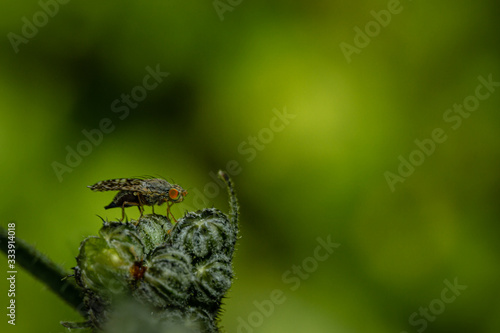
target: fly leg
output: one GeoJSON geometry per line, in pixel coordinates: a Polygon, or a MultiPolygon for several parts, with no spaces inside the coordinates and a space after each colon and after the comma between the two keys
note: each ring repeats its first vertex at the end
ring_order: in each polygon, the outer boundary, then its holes
{"type": "Polygon", "coordinates": [[[167,202],[167,219],[170,215],[176,224],[177,222],[177,221],[171,212],[170,209],[173,204],[173,202],[167,202]]]}

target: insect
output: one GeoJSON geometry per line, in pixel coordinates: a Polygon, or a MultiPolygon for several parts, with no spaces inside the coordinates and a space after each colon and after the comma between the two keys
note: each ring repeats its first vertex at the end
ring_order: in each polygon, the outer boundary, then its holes
{"type": "Polygon", "coordinates": [[[167,204],[167,218],[170,214],[175,221],[176,221],[170,211],[170,207],[175,203],[183,201],[187,193],[180,185],[172,184],[161,178],[148,178],[144,179],[134,178],[120,178],[101,181],[88,187],[94,191],[119,191],[110,204],[104,207],[106,209],[120,207],[122,208],[122,222],[125,217],[125,207],[137,206],[142,218],[144,210],[144,206],[151,206],[154,214],[154,205],[161,205],[166,202],[167,204]]]}

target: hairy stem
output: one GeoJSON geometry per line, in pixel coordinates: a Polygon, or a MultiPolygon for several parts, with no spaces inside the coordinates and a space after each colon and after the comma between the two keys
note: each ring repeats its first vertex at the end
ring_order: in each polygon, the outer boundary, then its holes
{"type": "Polygon", "coordinates": [[[219,171],[219,176],[226,184],[228,188],[228,192],[230,201],[230,210],[231,222],[235,225],[237,226],[238,224],[239,210],[239,206],[238,202],[234,188],[234,185],[230,177],[224,171],[220,170],[219,171]]]}
{"type": "MultiPolygon", "coordinates": [[[[16,264],[18,264],[51,289],[55,293],[82,315],[87,315],[82,307],[83,299],[80,290],[76,284],[71,280],[65,279],[69,274],[63,268],[52,261],[34,247],[21,239],[15,238],[15,258],[16,264]]],[[[8,232],[4,227],[0,226],[0,247],[3,252],[7,254],[8,232]]]]}

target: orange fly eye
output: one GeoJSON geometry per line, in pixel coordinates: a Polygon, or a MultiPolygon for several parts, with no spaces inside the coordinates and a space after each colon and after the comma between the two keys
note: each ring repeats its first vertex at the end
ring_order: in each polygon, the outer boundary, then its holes
{"type": "Polygon", "coordinates": [[[169,190],[169,197],[173,200],[177,199],[179,196],[179,191],[176,189],[173,188],[169,190]]]}

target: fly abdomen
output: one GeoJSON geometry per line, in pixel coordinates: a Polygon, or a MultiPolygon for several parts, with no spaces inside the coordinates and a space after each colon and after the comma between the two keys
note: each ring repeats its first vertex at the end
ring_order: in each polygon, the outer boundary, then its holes
{"type": "Polygon", "coordinates": [[[116,195],[113,200],[110,204],[104,207],[106,209],[121,207],[129,207],[134,205],[139,205],[140,203],[138,197],[131,192],[129,191],[121,191],[116,194],[116,195]]]}

